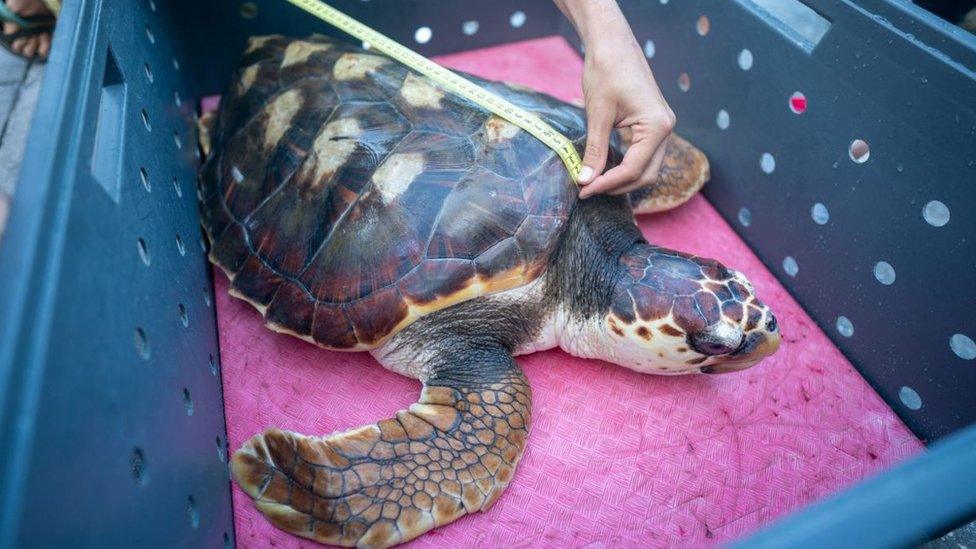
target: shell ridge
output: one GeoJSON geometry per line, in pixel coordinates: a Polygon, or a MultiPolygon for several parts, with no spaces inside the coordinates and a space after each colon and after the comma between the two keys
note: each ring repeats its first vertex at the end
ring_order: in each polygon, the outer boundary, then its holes
{"type": "MultiPolygon", "coordinates": [[[[349,214],[368,192],[368,190],[373,189],[375,184],[371,177],[369,182],[365,185],[361,191],[329,228],[328,232],[314,252],[309,258],[305,266],[297,276],[303,277],[318,256],[331,240],[336,231],[346,220],[349,214]]],[[[377,166],[377,170],[385,162],[400,148],[406,137],[412,131],[412,127],[387,153],[377,166]]]]}
{"type": "MultiPolygon", "coordinates": [[[[287,177],[274,189],[263,198],[241,222],[243,224],[249,221],[262,210],[262,208],[280,193],[287,186],[294,181],[295,174],[300,173],[306,163],[313,155],[306,153],[303,159],[287,177]]],[[[327,124],[331,122],[339,109],[333,106],[331,111],[322,124],[315,133],[315,138],[322,132],[327,124]]]]}

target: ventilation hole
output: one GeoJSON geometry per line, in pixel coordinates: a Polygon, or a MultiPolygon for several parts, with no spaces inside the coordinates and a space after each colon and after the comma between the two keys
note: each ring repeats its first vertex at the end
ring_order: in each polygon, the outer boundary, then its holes
{"type": "Polygon", "coordinates": [[[895,270],[893,268],[890,264],[884,261],[880,261],[875,264],[873,271],[875,277],[877,281],[885,285],[890,285],[894,283],[896,276],[895,270]]]}
{"type": "Polygon", "coordinates": [[[211,307],[212,305],[212,300],[210,292],[208,288],[204,288],[204,302],[207,307],[211,307]]]}
{"type": "Polygon", "coordinates": [[[798,273],[798,264],[796,260],[791,256],[786,256],[783,260],[782,265],[784,272],[791,277],[795,277],[798,273]]]}
{"type": "Polygon", "coordinates": [[[180,235],[178,233],[176,236],[176,242],[178,251],[181,256],[185,256],[186,254],[186,248],[184,243],[180,235]]]}
{"type": "Polygon", "coordinates": [[[178,198],[182,198],[183,193],[179,182],[177,178],[175,176],[172,180],[174,190],[178,198]]]}
{"type": "Polygon", "coordinates": [[[149,0],[148,4],[151,10],[151,11],[155,12],[156,10],[156,6],[153,0],[149,0]]]}
{"type": "Polygon", "coordinates": [[[729,113],[723,109],[718,112],[716,119],[716,123],[719,128],[723,130],[727,129],[730,124],[730,118],[729,113]]]}
{"type": "Polygon", "coordinates": [[[174,102],[177,107],[181,107],[182,103],[182,100],[178,91],[174,91],[174,102]]]}
{"type": "Polygon", "coordinates": [[[146,462],[144,453],[142,449],[136,446],[132,451],[130,458],[130,468],[133,479],[138,486],[145,486],[148,482],[148,476],[146,470],[146,462]]]}
{"type": "Polygon", "coordinates": [[[431,40],[432,36],[432,31],[428,26],[424,26],[416,29],[414,36],[415,41],[420,44],[426,44],[431,40]]]}
{"type": "Polygon", "coordinates": [[[180,69],[180,64],[178,60],[174,57],[172,60],[173,66],[175,70],[179,71],[180,69]]]}
{"type": "Polygon", "coordinates": [[[843,316],[839,316],[836,321],[836,328],[839,334],[845,337],[852,337],[854,332],[854,328],[852,323],[847,317],[843,316]]]}
{"type": "Polygon", "coordinates": [[[221,462],[225,462],[225,449],[223,444],[222,444],[220,436],[216,436],[215,441],[217,449],[217,454],[218,458],[221,462]]]}
{"type": "Polygon", "coordinates": [[[230,536],[228,532],[224,532],[223,534],[223,538],[224,544],[225,549],[231,549],[231,540],[230,536]]]}
{"type": "Polygon", "coordinates": [[[976,342],[969,337],[960,333],[957,333],[950,337],[950,349],[960,358],[966,360],[972,360],[976,359],[976,342]]]}
{"type": "Polygon", "coordinates": [[[471,20],[463,23],[462,26],[462,33],[468,36],[471,36],[477,33],[479,29],[479,22],[476,20],[471,20]]]}
{"type": "Polygon", "coordinates": [[[856,163],[861,164],[867,161],[870,155],[870,149],[868,143],[861,139],[854,139],[849,146],[849,158],[856,163]]]}
{"type": "Polygon", "coordinates": [[[744,207],[739,210],[737,218],[742,226],[747,227],[751,225],[752,220],[752,216],[750,210],[744,207]]]}
{"type": "Polygon", "coordinates": [[[188,389],[185,386],[182,391],[183,393],[183,401],[184,407],[188,416],[192,416],[194,413],[194,407],[191,395],[188,389]]]}
{"type": "Polygon", "coordinates": [[[521,28],[525,24],[526,20],[526,14],[522,11],[516,11],[511,14],[509,19],[510,25],[514,28],[521,28]]]}
{"type": "Polygon", "coordinates": [[[142,120],[147,131],[151,131],[151,124],[148,113],[145,109],[141,109],[141,114],[142,120]]]}
{"type": "Polygon", "coordinates": [[[932,200],[925,205],[923,209],[923,217],[927,223],[934,227],[941,227],[947,224],[950,219],[950,212],[948,208],[943,202],[936,200],[932,200]]]}
{"type": "Polygon", "coordinates": [[[144,62],[144,70],[148,81],[151,83],[154,81],[154,76],[148,61],[144,62]]]}
{"type": "Polygon", "coordinates": [[[187,510],[190,523],[191,527],[195,529],[199,528],[199,514],[196,505],[195,499],[192,495],[187,497],[187,510]]]}
{"type": "Polygon", "coordinates": [[[749,49],[744,49],[739,52],[738,58],[738,65],[743,71],[747,71],[751,69],[753,64],[753,55],[749,49]]]}
{"type": "Polygon", "coordinates": [[[656,50],[654,42],[649,39],[645,41],[643,50],[645,55],[648,59],[652,59],[654,57],[656,50]]]}
{"type": "Polygon", "coordinates": [[[185,327],[188,327],[189,322],[186,308],[182,303],[178,305],[178,313],[181,324],[185,327]]]}
{"type": "Polygon", "coordinates": [[[218,371],[217,364],[212,354],[210,355],[209,356],[209,365],[211,373],[213,376],[217,376],[218,371]]]}
{"type": "Polygon", "coordinates": [[[707,16],[703,15],[696,21],[696,30],[699,35],[703,37],[707,35],[710,29],[710,22],[707,16]]]}
{"type": "Polygon", "coordinates": [[[807,108],[807,98],[802,92],[796,91],[790,96],[789,105],[792,112],[796,114],[802,114],[807,108]]]}
{"type": "Polygon", "coordinates": [[[691,85],[690,80],[690,76],[686,73],[680,73],[678,80],[678,85],[679,89],[683,92],[689,91],[691,85]]]}
{"type": "Polygon", "coordinates": [[[182,141],[177,130],[173,130],[173,136],[174,142],[177,148],[178,149],[182,149],[183,146],[182,141]]]}
{"type": "Polygon", "coordinates": [[[829,212],[827,208],[824,204],[820,203],[815,203],[811,209],[811,216],[814,222],[820,225],[825,225],[829,220],[829,212]]]}
{"type": "Polygon", "coordinates": [[[148,172],[145,167],[140,167],[140,176],[141,182],[144,188],[147,192],[151,192],[151,184],[149,178],[148,172]]]}
{"type": "Polygon", "coordinates": [[[899,398],[906,407],[914,411],[921,409],[922,405],[922,401],[920,395],[913,389],[904,385],[899,391],[899,398]]]}
{"type": "Polygon", "coordinates": [[[760,165],[763,172],[767,174],[771,174],[775,169],[775,159],[772,154],[768,153],[762,153],[760,160],[760,165]]]}
{"type": "Polygon", "coordinates": [[[245,19],[254,19],[258,14],[258,5],[254,2],[243,2],[240,7],[240,16],[245,19]]]}
{"type": "Polygon", "coordinates": [[[150,253],[147,244],[143,238],[139,238],[137,241],[137,246],[139,253],[141,259],[145,266],[149,266],[151,261],[150,253]]]}
{"type": "Polygon", "coordinates": [[[668,1],[670,0],[660,0],[660,2],[663,6],[664,5],[668,4],[668,1]]]}
{"type": "Polygon", "coordinates": [[[149,41],[151,44],[155,44],[155,37],[152,31],[150,26],[147,24],[145,28],[147,37],[149,41]]]}
{"type": "Polygon", "coordinates": [[[141,328],[137,326],[134,336],[134,343],[138,354],[142,359],[147,360],[150,358],[150,345],[145,331],[141,328]]]}

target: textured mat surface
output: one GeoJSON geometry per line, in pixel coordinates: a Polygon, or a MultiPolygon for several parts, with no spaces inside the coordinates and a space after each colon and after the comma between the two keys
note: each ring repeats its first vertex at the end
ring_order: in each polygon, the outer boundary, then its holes
{"type": "MultiPolygon", "coordinates": [[[[651,242],[718,259],[747,274],[778,317],[785,338],[778,354],[749,371],[721,376],[660,377],[641,375],[610,364],[571,357],[557,350],[519,358],[534,391],[533,425],[528,447],[510,488],[488,513],[469,516],[414,541],[412,546],[524,546],[577,547],[594,543],[617,546],[709,545],[735,539],[792,510],[823,497],[921,450],[920,444],[705,200],[698,196],[677,211],[641,218],[640,226],[651,242]]],[[[369,355],[330,352],[265,329],[253,308],[228,296],[225,276],[217,273],[217,300],[228,436],[232,450],[269,425],[308,434],[322,434],[375,422],[416,401],[420,384],[382,369],[369,355]]],[[[442,57],[443,64],[487,77],[523,83],[567,100],[579,99],[582,63],[559,37],[442,57]]],[[[308,546],[309,542],[275,530],[235,485],[234,502],[238,543],[245,547],[308,546]]]]}

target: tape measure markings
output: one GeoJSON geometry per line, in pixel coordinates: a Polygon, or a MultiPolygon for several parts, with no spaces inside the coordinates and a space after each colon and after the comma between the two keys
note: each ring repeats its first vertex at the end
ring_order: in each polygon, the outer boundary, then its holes
{"type": "Polygon", "coordinates": [[[371,49],[376,49],[449,90],[468,99],[489,111],[502,117],[533,135],[556,153],[562,160],[575,182],[578,178],[583,163],[571,141],[537,116],[496,95],[352,18],[319,0],[286,0],[298,7],[362,41],[369,43],[371,49]]]}

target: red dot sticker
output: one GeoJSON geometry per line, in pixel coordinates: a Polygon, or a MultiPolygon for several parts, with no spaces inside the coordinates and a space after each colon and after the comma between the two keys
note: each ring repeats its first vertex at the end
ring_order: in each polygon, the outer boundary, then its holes
{"type": "Polygon", "coordinates": [[[790,98],[790,109],[796,114],[802,114],[807,108],[807,99],[803,93],[799,92],[794,92],[790,98]]]}

